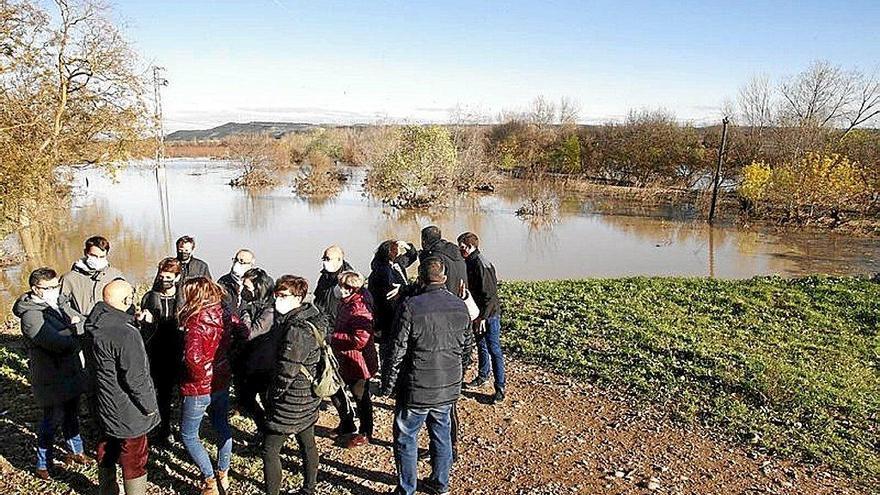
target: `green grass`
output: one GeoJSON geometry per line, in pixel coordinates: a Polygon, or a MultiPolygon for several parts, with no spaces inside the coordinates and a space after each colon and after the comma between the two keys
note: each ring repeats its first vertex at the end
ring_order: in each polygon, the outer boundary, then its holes
{"type": "Polygon", "coordinates": [[[505,309],[503,339],[508,351],[557,371],[627,391],[635,397],[668,407],[682,420],[698,422],[786,457],[822,462],[864,481],[878,480],[880,472],[880,285],[863,279],[814,277],[788,280],[774,277],[735,281],[675,278],[637,278],[542,282],[507,282],[500,288],[505,309]]]}

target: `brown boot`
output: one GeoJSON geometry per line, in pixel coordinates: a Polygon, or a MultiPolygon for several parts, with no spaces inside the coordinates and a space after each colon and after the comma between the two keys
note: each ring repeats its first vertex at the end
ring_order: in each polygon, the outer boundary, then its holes
{"type": "Polygon", "coordinates": [[[46,469],[36,469],[35,472],[35,476],[40,479],[43,480],[47,480],[51,479],[51,477],[48,470],[46,469]]]}
{"type": "Polygon", "coordinates": [[[201,495],[219,495],[219,492],[215,478],[209,478],[205,479],[202,485],[201,495]]]}
{"type": "Polygon", "coordinates": [[[218,486],[222,489],[224,493],[228,491],[230,484],[230,480],[227,471],[216,471],[216,479],[218,486]]]}

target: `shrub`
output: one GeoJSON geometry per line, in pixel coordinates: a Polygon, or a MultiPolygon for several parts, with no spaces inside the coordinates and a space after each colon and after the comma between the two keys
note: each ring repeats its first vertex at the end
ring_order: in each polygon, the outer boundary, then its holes
{"type": "Polygon", "coordinates": [[[838,217],[844,211],[862,209],[866,203],[865,199],[869,192],[861,178],[856,166],[846,157],[836,154],[824,154],[808,152],[801,160],[786,163],[773,167],[761,162],[754,162],[743,169],[743,180],[739,191],[742,197],[753,203],[755,213],[761,213],[769,209],[783,209],[788,220],[808,220],[824,216],[838,217]]]}
{"type": "Polygon", "coordinates": [[[332,158],[320,151],[316,150],[309,151],[307,159],[308,167],[304,168],[303,175],[297,178],[294,183],[297,193],[304,195],[331,195],[336,193],[340,190],[341,186],[347,179],[347,175],[337,167],[332,158]]]}
{"type": "Polygon", "coordinates": [[[367,177],[367,184],[370,190],[379,196],[382,200],[401,207],[427,206],[435,200],[445,195],[452,189],[457,157],[448,129],[438,126],[407,126],[397,129],[397,137],[388,151],[375,162],[367,177]]]}

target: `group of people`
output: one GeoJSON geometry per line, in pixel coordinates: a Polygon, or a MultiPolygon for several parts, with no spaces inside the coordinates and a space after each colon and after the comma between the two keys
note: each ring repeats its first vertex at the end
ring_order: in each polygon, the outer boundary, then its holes
{"type": "Polygon", "coordinates": [[[458,421],[455,408],[463,387],[481,387],[494,377],[493,403],[505,400],[504,360],[500,345],[500,309],[495,268],[479,250],[479,237],[469,232],[459,235],[457,245],[442,238],[440,229],[433,225],[422,229],[421,248],[396,239],[380,243],[366,277],[354,270],[338,245],[325,249],[319,278],[311,296],[306,278],[287,274],[274,279],[257,265],[253,250],[241,249],[233,257],[230,271],[214,282],[207,264],[193,255],[197,242],[187,235],[176,241],[176,256],[160,260],[151,288],[136,305],[134,288],[109,261],[110,242],[99,235],[86,240],[83,255],[64,276],[46,266],[30,273],[28,290],[13,305],[28,346],[31,386],[44,415],[38,426],[36,476],[48,480],[54,467],[54,435],[60,426],[67,448],[65,464],[98,464],[99,494],[118,494],[117,467],[121,466],[125,494],[145,494],[149,445],[160,448],[176,444],[171,413],[179,408],[178,438],[202,475],[201,494],[214,495],[229,488],[233,437],[229,421],[232,408],[254,419],[258,433],[244,442],[261,449],[266,494],[275,495],[280,491],[282,475],[280,452],[288,437],[295,436],[303,464],[303,494],[315,493],[319,461],[314,431],[322,398],[329,398],[340,416],[335,433],[346,448],[356,448],[373,441],[373,394],[394,397],[393,449],[398,481],[395,493],[412,495],[418,486],[430,493],[448,494],[450,468],[457,456],[458,421]],[[99,429],[95,460],[86,454],[79,431],[80,400],[84,397],[99,429]],[[431,476],[419,485],[417,478],[417,434],[426,423],[430,436],[431,476]],[[217,459],[213,462],[200,437],[200,428],[206,413],[215,432],[217,459]],[[475,342],[478,349],[478,372],[472,381],[463,383],[475,342]],[[410,281],[407,270],[419,260],[417,281],[410,281]]]}

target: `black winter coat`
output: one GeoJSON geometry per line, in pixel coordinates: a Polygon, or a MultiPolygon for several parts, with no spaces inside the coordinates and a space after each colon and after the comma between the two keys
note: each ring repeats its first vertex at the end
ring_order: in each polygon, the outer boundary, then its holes
{"type": "Polygon", "coordinates": [[[141,309],[152,313],[153,323],[140,323],[141,331],[153,376],[162,376],[171,379],[177,379],[182,369],[183,355],[183,332],[180,328],[177,316],[177,311],[183,304],[182,295],[179,289],[174,296],[166,296],[155,290],[151,290],[144,295],[141,302],[141,309]]]}
{"type": "Polygon", "coordinates": [[[500,313],[500,305],[497,290],[497,278],[494,266],[490,263],[480,251],[478,248],[465,259],[467,268],[468,282],[468,287],[480,311],[479,318],[485,320],[500,313]]]}
{"type": "Polygon", "coordinates": [[[273,371],[282,334],[281,327],[274,325],[274,309],[271,302],[259,304],[251,302],[246,304],[240,316],[243,325],[247,328],[248,332],[246,341],[240,344],[240,353],[236,360],[236,365],[238,372],[247,375],[259,373],[267,373],[273,371]]]}
{"type": "Polygon", "coordinates": [[[460,285],[463,281],[467,287],[468,280],[466,264],[457,245],[443,239],[440,239],[432,244],[424,247],[419,254],[419,259],[420,263],[431,257],[437,257],[443,260],[446,270],[447,279],[446,283],[446,287],[453,295],[459,295],[460,285]]]}
{"type": "Polygon", "coordinates": [[[371,272],[368,278],[368,289],[373,300],[374,308],[374,326],[377,340],[382,340],[390,332],[397,306],[397,302],[388,300],[387,295],[397,283],[403,290],[409,282],[406,276],[407,270],[418,258],[418,252],[414,245],[410,244],[410,249],[395,260],[393,265],[386,261],[374,258],[371,263],[371,272]]]}
{"type": "Polygon", "coordinates": [[[200,259],[193,257],[192,256],[188,262],[181,262],[181,275],[180,282],[181,284],[187,281],[198,277],[202,277],[212,279],[212,277],[208,266],[206,262],[200,259]]]}
{"type": "Polygon", "coordinates": [[[156,426],[160,420],[154,387],[150,376],[148,360],[140,332],[134,324],[133,315],[116,309],[102,302],[98,302],[85,322],[86,336],[88,341],[86,359],[91,377],[94,381],[96,406],[99,419],[105,434],[111,437],[123,439],[133,438],[146,434],[156,426]]]}
{"type": "Polygon", "coordinates": [[[224,305],[238,315],[243,309],[246,302],[241,298],[240,289],[241,288],[240,281],[230,273],[228,273],[218,278],[217,283],[225,289],[224,305]]]}
{"type": "Polygon", "coordinates": [[[282,335],[273,375],[269,390],[269,399],[266,412],[266,427],[269,431],[282,434],[293,434],[301,432],[317,421],[320,399],[313,393],[309,379],[301,371],[300,366],[304,365],[313,376],[317,376],[317,367],[320,357],[320,351],[312,329],[306,322],[311,322],[325,337],[328,330],[327,318],[313,304],[307,304],[284,315],[275,314],[275,323],[282,335]]]}
{"type": "Polygon", "coordinates": [[[83,317],[71,309],[69,299],[63,295],[59,297],[58,309],[52,308],[45,302],[30,293],[25,293],[14,303],[13,312],[21,321],[21,328],[28,350],[29,377],[37,405],[43,407],[58,405],[75,398],[86,391],[87,378],[80,356],[80,344],[78,334],[82,333],[83,317]],[[74,315],[81,320],[77,326],[70,321],[74,315]],[[61,331],[69,334],[61,335],[61,331]]]}
{"type": "Polygon", "coordinates": [[[340,300],[335,294],[333,288],[338,284],[338,276],[341,272],[354,270],[351,265],[344,259],[341,268],[335,272],[328,272],[322,269],[314,291],[314,303],[316,307],[329,317],[331,323],[335,321],[340,300]]]}
{"type": "Polygon", "coordinates": [[[396,392],[398,404],[405,407],[424,408],[445,405],[457,401],[460,395],[464,368],[469,367],[473,341],[470,316],[464,301],[440,285],[430,285],[419,294],[411,297],[402,303],[395,320],[393,332],[393,343],[387,375],[382,377],[382,394],[396,392]]]}

